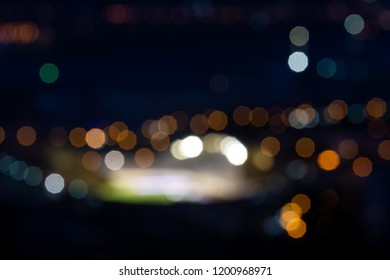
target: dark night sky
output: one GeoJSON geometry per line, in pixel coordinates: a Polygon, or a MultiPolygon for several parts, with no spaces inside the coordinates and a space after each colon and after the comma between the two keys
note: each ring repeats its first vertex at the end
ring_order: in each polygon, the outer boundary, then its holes
{"type": "MultiPolygon", "coordinates": [[[[19,10],[9,8],[8,14],[3,10],[2,19],[37,20],[39,24],[51,30],[52,42],[48,45],[37,44],[23,46],[13,45],[3,46],[0,73],[2,90],[9,100],[4,108],[10,115],[17,108],[25,106],[21,113],[39,121],[48,117],[61,122],[65,119],[74,125],[80,118],[91,119],[114,120],[129,116],[146,118],[178,110],[189,110],[193,113],[202,112],[210,108],[232,109],[239,105],[262,106],[296,106],[301,102],[308,101],[321,106],[338,97],[350,102],[366,102],[370,97],[383,95],[388,89],[386,82],[390,57],[386,51],[390,42],[386,31],[378,30],[375,20],[376,10],[365,4],[355,0],[346,5],[352,11],[362,12],[373,25],[372,38],[365,40],[355,39],[345,31],[342,21],[331,22],[327,16],[327,3],[316,6],[302,2],[298,3],[283,1],[259,5],[246,2],[240,6],[245,13],[237,24],[223,24],[217,21],[192,18],[190,22],[179,26],[166,21],[160,24],[145,20],[146,14],[156,6],[167,10],[184,2],[167,2],[163,5],[150,2],[137,6],[145,14],[138,22],[115,25],[107,23],[104,13],[106,4],[30,4],[31,9],[14,4],[2,4],[7,7],[17,6],[19,10]],[[316,65],[324,57],[344,61],[348,68],[346,77],[339,80],[322,78],[317,74],[316,65]],[[309,58],[309,67],[302,73],[292,72],[287,65],[287,58],[293,49],[307,51],[309,58]],[[305,25],[311,33],[308,47],[292,47],[288,37],[289,31],[296,25],[305,25]],[[56,84],[46,85],[40,80],[38,74],[39,67],[46,62],[54,62],[59,68],[60,76],[56,84]],[[222,94],[214,94],[209,87],[209,78],[216,73],[223,73],[229,79],[229,88],[222,94]],[[250,14],[269,9],[269,21],[259,29],[251,20],[250,14]],[[365,63],[365,67],[362,80],[356,63],[365,63]],[[21,98],[28,100],[24,105],[17,102],[21,98]]],[[[196,1],[184,3],[190,12],[196,11],[196,1]]],[[[13,114],[17,119],[20,114],[13,114]]]]}

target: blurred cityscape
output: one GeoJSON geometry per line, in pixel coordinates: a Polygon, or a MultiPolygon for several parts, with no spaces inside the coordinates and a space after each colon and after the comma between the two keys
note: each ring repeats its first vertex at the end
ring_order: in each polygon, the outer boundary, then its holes
{"type": "Polygon", "coordinates": [[[390,113],[388,106],[390,67],[390,2],[376,0],[336,1],[202,1],[146,1],[116,2],[108,1],[26,2],[1,1],[0,11],[0,259],[345,259],[389,259],[390,209],[389,203],[390,113]]]}

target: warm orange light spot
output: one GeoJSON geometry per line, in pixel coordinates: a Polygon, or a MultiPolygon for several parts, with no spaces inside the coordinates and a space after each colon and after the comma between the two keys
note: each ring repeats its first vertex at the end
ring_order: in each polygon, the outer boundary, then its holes
{"type": "Polygon", "coordinates": [[[124,141],[129,133],[129,132],[127,129],[122,131],[117,135],[116,139],[118,143],[124,141]]]}
{"type": "Polygon", "coordinates": [[[38,27],[34,24],[27,23],[23,23],[19,25],[17,29],[18,36],[17,36],[19,41],[22,43],[32,43],[36,41],[38,39],[39,35],[39,31],[38,27]]]}
{"type": "Polygon", "coordinates": [[[170,139],[168,135],[162,132],[157,132],[152,136],[151,140],[151,144],[153,148],[157,151],[163,151],[167,150],[170,144],[170,139]]]}
{"type": "Polygon", "coordinates": [[[299,204],[293,202],[291,203],[287,203],[282,207],[281,212],[282,214],[287,211],[292,211],[296,212],[299,216],[303,213],[302,210],[302,209],[299,204]]]}
{"type": "Polygon", "coordinates": [[[27,22],[20,22],[22,23],[0,24],[0,42],[5,43],[12,43],[29,44],[33,43],[38,39],[39,35],[39,28],[35,24],[27,22]]]}
{"type": "Polygon", "coordinates": [[[281,226],[285,229],[289,221],[293,220],[291,219],[301,218],[302,213],[302,209],[301,208],[298,204],[294,203],[286,203],[281,209],[280,213],[280,217],[279,222],[281,226]]]}
{"type": "Polygon", "coordinates": [[[285,230],[288,224],[291,220],[296,219],[302,217],[296,212],[291,210],[287,210],[282,213],[281,214],[279,222],[281,226],[282,226],[285,230]]]}
{"type": "Polygon", "coordinates": [[[107,126],[106,126],[103,130],[106,135],[106,145],[111,146],[115,145],[116,143],[117,145],[117,141],[113,140],[110,135],[109,131],[111,127],[111,125],[107,126]]]}
{"type": "Polygon", "coordinates": [[[287,227],[286,225],[286,230],[289,236],[293,238],[300,238],[304,236],[306,232],[307,229],[306,224],[304,221],[298,218],[295,218],[288,222],[287,227]]]}
{"type": "Polygon", "coordinates": [[[29,146],[33,144],[36,140],[36,132],[32,127],[28,126],[23,126],[25,127],[20,128],[17,133],[17,139],[20,144],[24,146],[29,146]]]}
{"type": "Polygon", "coordinates": [[[279,152],[280,150],[280,143],[278,139],[274,137],[266,137],[261,141],[260,148],[263,154],[270,157],[276,156],[279,152]]]}
{"type": "Polygon", "coordinates": [[[340,158],[338,154],[335,151],[331,150],[325,150],[319,154],[317,161],[320,168],[324,169],[322,170],[330,171],[335,169],[339,166],[340,162],[340,158]]]}
{"type": "Polygon", "coordinates": [[[298,205],[299,205],[302,210],[302,213],[306,213],[310,208],[311,207],[311,203],[310,199],[307,195],[303,194],[297,194],[292,198],[292,202],[298,205]]]}
{"type": "Polygon", "coordinates": [[[96,128],[92,128],[94,129],[89,130],[86,135],[86,143],[87,143],[89,147],[96,149],[102,148],[106,141],[106,137],[105,132],[100,129],[96,128]]]}
{"type": "Polygon", "coordinates": [[[356,175],[360,177],[365,177],[369,176],[372,171],[372,161],[365,157],[360,157],[353,161],[353,170],[356,175]]]}
{"type": "Polygon", "coordinates": [[[315,144],[313,140],[309,138],[304,138],[306,137],[299,139],[296,144],[295,149],[297,153],[300,157],[307,158],[312,156],[315,151],[315,144]]]}
{"type": "Polygon", "coordinates": [[[386,160],[390,160],[390,140],[385,140],[379,144],[378,149],[378,153],[380,156],[382,158],[386,160]]]}
{"type": "Polygon", "coordinates": [[[247,125],[251,122],[252,118],[252,111],[246,106],[240,106],[236,108],[233,113],[233,118],[237,125],[243,126],[247,125]]]}
{"type": "Polygon", "coordinates": [[[217,131],[223,130],[227,125],[228,124],[228,120],[227,116],[224,112],[220,111],[213,111],[209,116],[208,121],[211,128],[217,131]]]}
{"type": "Polygon", "coordinates": [[[341,120],[347,115],[348,111],[348,107],[346,103],[342,100],[336,100],[332,102],[331,102],[327,108],[327,111],[330,117],[334,120],[339,121],[341,120]]]}
{"type": "Polygon", "coordinates": [[[83,128],[77,127],[73,129],[72,129],[69,135],[69,140],[71,144],[75,147],[83,147],[86,143],[86,130],[83,128]]]}
{"type": "Polygon", "coordinates": [[[137,142],[137,138],[135,133],[133,131],[129,130],[124,130],[126,131],[122,131],[118,136],[118,140],[119,138],[118,144],[122,149],[126,150],[130,150],[134,148],[137,142]]]}
{"type": "Polygon", "coordinates": [[[266,109],[259,107],[257,107],[252,110],[252,117],[251,124],[256,127],[262,127],[267,123],[268,119],[268,112],[266,109]]]}
{"type": "Polygon", "coordinates": [[[0,129],[0,144],[4,141],[5,137],[5,132],[3,128],[1,126],[0,129]]]}
{"type": "Polygon", "coordinates": [[[135,154],[134,160],[137,165],[142,168],[148,168],[153,164],[154,160],[154,154],[150,149],[146,148],[140,148],[135,154]]]}
{"type": "Polygon", "coordinates": [[[49,139],[52,145],[58,147],[63,147],[66,143],[68,138],[68,134],[66,130],[64,128],[60,127],[56,127],[52,129],[49,134],[49,139]]]}
{"type": "Polygon", "coordinates": [[[129,130],[126,124],[122,122],[118,121],[109,126],[108,133],[111,139],[117,142],[121,140],[118,138],[121,132],[129,130]]]}
{"type": "Polygon", "coordinates": [[[383,99],[379,98],[372,98],[366,105],[366,111],[369,116],[373,118],[378,118],[382,117],[385,113],[387,109],[387,105],[385,101],[383,99]]]}
{"type": "Polygon", "coordinates": [[[100,154],[94,151],[89,151],[83,155],[82,159],[82,163],[85,169],[89,170],[90,171],[96,171],[101,165],[102,160],[100,154]]]}
{"type": "Polygon", "coordinates": [[[350,139],[346,139],[339,143],[338,150],[342,158],[343,157],[345,159],[353,159],[358,153],[358,145],[354,140],[350,139]]]}
{"type": "Polygon", "coordinates": [[[206,132],[208,130],[209,126],[208,119],[205,115],[201,114],[196,114],[198,115],[193,116],[190,121],[190,126],[192,131],[197,134],[202,134],[206,132]]]}
{"type": "Polygon", "coordinates": [[[168,135],[172,135],[177,129],[177,122],[175,118],[171,116],[167,115],[165,115],[159,120],[157,124],[158,128],[159,131],[164,133],[168,135]]]}

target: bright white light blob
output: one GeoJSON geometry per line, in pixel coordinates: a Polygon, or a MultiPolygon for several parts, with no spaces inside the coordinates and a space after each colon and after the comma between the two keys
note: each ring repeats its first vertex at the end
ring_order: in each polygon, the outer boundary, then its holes
{"type": "Polygon", "coordinates": [[[308,64],[308,58],[305,53],[297,51],[291,54],[288,59],[288,64],[291,70],[295,72],[302,72],[307,68],[308,64]]]}
{"type": "Polygon", "coordinates": [[[123,167],[125,159],[122,153],[114,150],[115,151],[110,151],[110,152],[106,154],[104,161],[107,168],[114,171],[121,169],[123,167]]]}
{"type": "Polygon", "coordinates": [[[222,140],[220,145],[220,149],[223,155],[225,155],[229,162],[234,165],[239,166],[237,165],[242,165],[247,160],[248,154],[247,150],[243,144],[240,141],[233,137],[227,136],[222,140]]]}
{"type": "Polygon", "coordinates": [[[355,14],[351,14],[346,18],[344,22],[344,26],[347,32],[353,35],[356,35],[360,33],[364,28],[364,19],[359,15],[355,14]]]}
{"type": "Polygon", "coordinates": [[[183,160],[187,158],[181,153],[180,147],[182,140],[178,139],[179,140],[176,140],[171,144],[170,151],[172,155],[172,156],[179,160],[183,160]]]}
{"type": "MultiPolygon", "coordinates": [[[[199,170],[189,170],[181,168],[172,169],[160,168],[141,169],[137,168],[124,168],[118,171],[108,173],[108,180],[110,188],[120,195],[120,200],[129,197],[139,196],[143,197],[164,195],[169,201],[194,201],[203,202],[212,201],[212,199],[230,199],[239,197],[244,195],[241,181],[239,177],[223,174],[219,175],[211,172],[199,170]]],[[[110,199],[108,196],[106,199],[110,199]]]]}
{"type": "Polygon", "coordinates": [[[181,141],[178,147],[178,149],[183,158],[194,158],[200,155],[203,150],[203,144],[200,138],[196,136],[188,136],[181,141]]]}
{"type": "Polygon", "coordinates": [[[235,143],[230,146],[229,147],[227,150],[226,156],[228,160],[231,164],[236,165],[236,166],[244,164],[247,159],[248,154],[246,149],[245,146],[240,143],[235,143]]]}
{"type": "Polygon", "coordinates": [[[55,194],[60,193],[63,189],[65,184],[64,179],[60,174],[53,173],[48,176],[45,181],[45,187],[49,193],[55,194]]]}
{"type": "Polygon", "coordinates": [[[246,161],[248,157],[248,153],[246,148],[240,141],[233,137],[215,134],[209,134],[204,137],[203,142],[199,137],[195,136],[189,136],[182,140],[177,140],[173,142],[170,148],[171,153],[173,157],[177,159],[182,160],[190,158],[194,158],[200,155],[204,149],[209,153],[220,153],[224,155],[232,165],[242,165],[246,161]]]}

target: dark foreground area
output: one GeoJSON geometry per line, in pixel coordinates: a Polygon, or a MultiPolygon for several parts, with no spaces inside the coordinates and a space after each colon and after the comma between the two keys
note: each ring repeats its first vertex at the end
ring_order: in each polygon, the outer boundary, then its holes
{"type": "Polygon", "coordinates": [[[384,259],[388,258],[389,242],[384,233],[389,231],[385,224],[379,225],[375,222],[366,218],[356,219],[356,213],[347,214],[339,208],[325,213],[311,213],[307,215],[308,232],[304,238],[295,240],[280,232],[275,237],[265,230],[264,221],[277,210],[273,205],[282,202],[271,198],[267,201],[261,197],[238,201],[204,205],[183,203],[169,206],[116,204],[90,200],[81,202],[65,198],[53,200],[37,190],[24,190],[27,195],[15,197],[15,191],[11,189],[4,193],[4,184],[10,183],[2,179],[3,189],[1,198],[0,217],[1,229],[0,233],[1,247],[0,258],[5,259],[384,259]]]}

